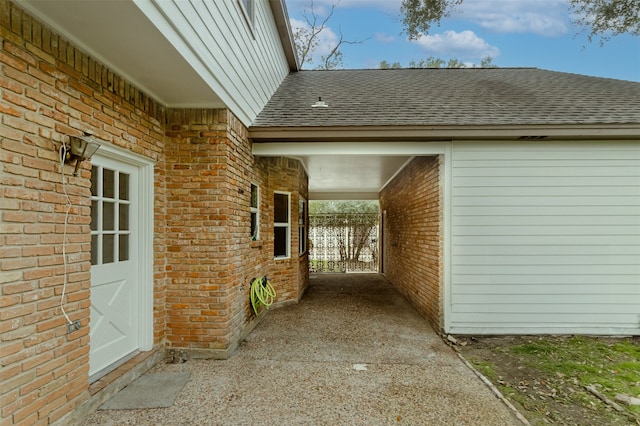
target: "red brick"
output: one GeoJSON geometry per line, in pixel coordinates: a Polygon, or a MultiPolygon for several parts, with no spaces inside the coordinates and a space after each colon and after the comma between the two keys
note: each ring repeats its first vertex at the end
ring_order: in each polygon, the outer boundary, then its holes
{"type": "Polygon", "coordinates": [[[23,112],[5,103],[0,103],[0,113],[3,114],[11,115],[17,117],[21,117],[23,112]]]}
{"type": "MultiPolygon", "coordinates": [[[[2,63],[9,67],[11,67],[16,70],[22,72],[26,72],[28,64],[23,60],[14,56],[8,54],[1,50],[0,51],[0,63],[2,63]]],[[[6,49],[9,47],[13,47],[11,43],[5,43],[3,47],[6,49]]]]}
{"type": "MultiPolygon", "coordinates": [[[[36,111],[38,107],[36,103],[24,97],[14,93],[10,92],[4,92],[2,95],[2,99],[7,102],[21,108],[24,108],[30,111],[36,111]]],[[[16,117],[21,117],[22,115],[19,110],[15,110],[15,113],[10,114],[16,117]]]]}
{"type": "MultiPolygon", "coordinates": [[[[14,295],[10,296],[0,296],[0,308],[4,308],[18,304],[21,300],[21,297],[17,295],[14,295]]],[[[4,352],[4,347],[3,350],[4,352]]]]}
{"type": "Polygon", "coordinates": [[[0,310],[0,320],[4,321],[7,320],[27,315],[33,313],[35,310],[35,304],[26,304],[28,305],[23,305],[7,308],[0,310]]]}
{"type": "MultiPolygon", "coordinates": [[[[17,259],[4,259],[0,264],[0,270],[6,271],[29,268],[36,266],[37,262],[35,258],[19,258],[17,259]]],[[[5,229],[8,227],[5,225],[0,227],[0,229],[5,229]]]]}
{"type": "Polygon", "coordinates": [[[7,222],[11,222],[30,223],[36,222],[37,216],[35,213],[16,211],[7,211],[2,213],[2,219],[7,222]]]}
{"type": "Polygon", "coordinates": [[[53,357],[53,352],[49,351],[38,355],[29,359],[24,361],[22,365],[23,370],[26,371],[38,366],[48,361],[50,361],[53,357]]]}
{"type": "Polygon", "coordinates": [[[442,197],[439,178],[440,157],[418,157],[405,167],[399,175],[385,187],[380,196],[380,208],[387,213],[383,233],[393,236],[392,240],[387,239],[384,249],[385,275],[414,305],[436,330],[442,329],[442,288],[443,284],[442,257],[442,241],[440,209],[442,197]],[[424,226],[425,223],[433,223],[435,226],[424,226]]]}
{"type": "Polygon", "coordinates": [[[18,94],[22,94],[24,91],[24,87],[20,84],[2,75],[0,75],[0,87],[11,91],[18,94]]]}

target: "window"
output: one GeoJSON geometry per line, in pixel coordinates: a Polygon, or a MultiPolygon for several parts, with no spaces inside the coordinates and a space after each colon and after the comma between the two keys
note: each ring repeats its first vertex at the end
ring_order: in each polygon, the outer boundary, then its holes
{"type": "Polygon", "coordinates": [[[239,3],[244,16],[251,31],[253,37],[254,18],[255,10],[255,0],[238,0],[238,4],[239,3]]]}
{"type": "Polygon", "coordinates": [[[274,192],[274,258],[288,258],[290,255],[290,194],[288,193],[274,192]]]}
{"type": "Polygon", "coordinates": [[[251,186],[250,214],[250,225],[251,239],[255,241],[259,239],[259,187],[252,183],[251,186]]]}
{"type": "Polygon", "coordinates": [[[129,250],[131,230],[130,226],[131,218],[129,213],[131,205],[130,192],[130,175],[116,170],[93,166],[91,178],[91,265],[98,265],[128,261],[130,256],[129,250]]]}
{"type": "Polygon", "coordinates": [[[299,204],[299,219],[298,223],[299,237],[299,254],[303,254],[306,252],[307,248],[307,202],[304,198],[300,197],[299,204]]]}

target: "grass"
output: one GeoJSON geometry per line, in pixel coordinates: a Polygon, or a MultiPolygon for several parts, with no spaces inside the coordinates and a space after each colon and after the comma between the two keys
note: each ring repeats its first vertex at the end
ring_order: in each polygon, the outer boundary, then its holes
{"type": "MultiPolygon", "coordinates": [[[[602,339],[580,336],[565,339],[561,345],[556,339],[543,337],[538,338],[527,343],[512,347],[508,350],[513,354],[521,356],[526,359],[529,365],[542,371],[562,377],[570,378],[582,386],[591,385],[597,385],[600,392],[613,400],[616,394],[623,394],[634,397],[640,396],[640,346],[629,339],[602,339]]],[[[624,407],[631,413],[636,415],[640,414],[640,406],[624,407]]]]}

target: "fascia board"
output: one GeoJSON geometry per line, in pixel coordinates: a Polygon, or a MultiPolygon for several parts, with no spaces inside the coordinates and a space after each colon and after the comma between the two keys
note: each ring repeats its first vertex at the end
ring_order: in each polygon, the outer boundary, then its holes
{"type": "Polygon", "coordinates": [[[542,125],[520,126],[424,126],[332,127],[250,127],[248,136],[255,142],[301,141],[374,141],[378,140],[393,141],[403,140],[407,141],[420,140],[445,141],[455,139],[513,139],[535,137],[559,138],[598,139],[612,138],[619,139],[640,139],[640,124],[622,124],[620,125],[584,125],[548,126],[542,125]]]}

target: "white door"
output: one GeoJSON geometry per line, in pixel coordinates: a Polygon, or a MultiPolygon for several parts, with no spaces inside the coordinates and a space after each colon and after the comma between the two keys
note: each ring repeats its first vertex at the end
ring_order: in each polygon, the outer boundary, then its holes
{"type": "Polygon", "coordinates": [[[139,171],[137,167],[102,157],[95,156],[92,163],[91,192],[91,301],[90,324],[90,376],[108,371],[111,366],[139,349],[140,321],[137,320],[137,309],[140,302],[140,259],[138,259],[139,231],[138,226],[139,204],[137,198],[139,179],[139,171]]]}

